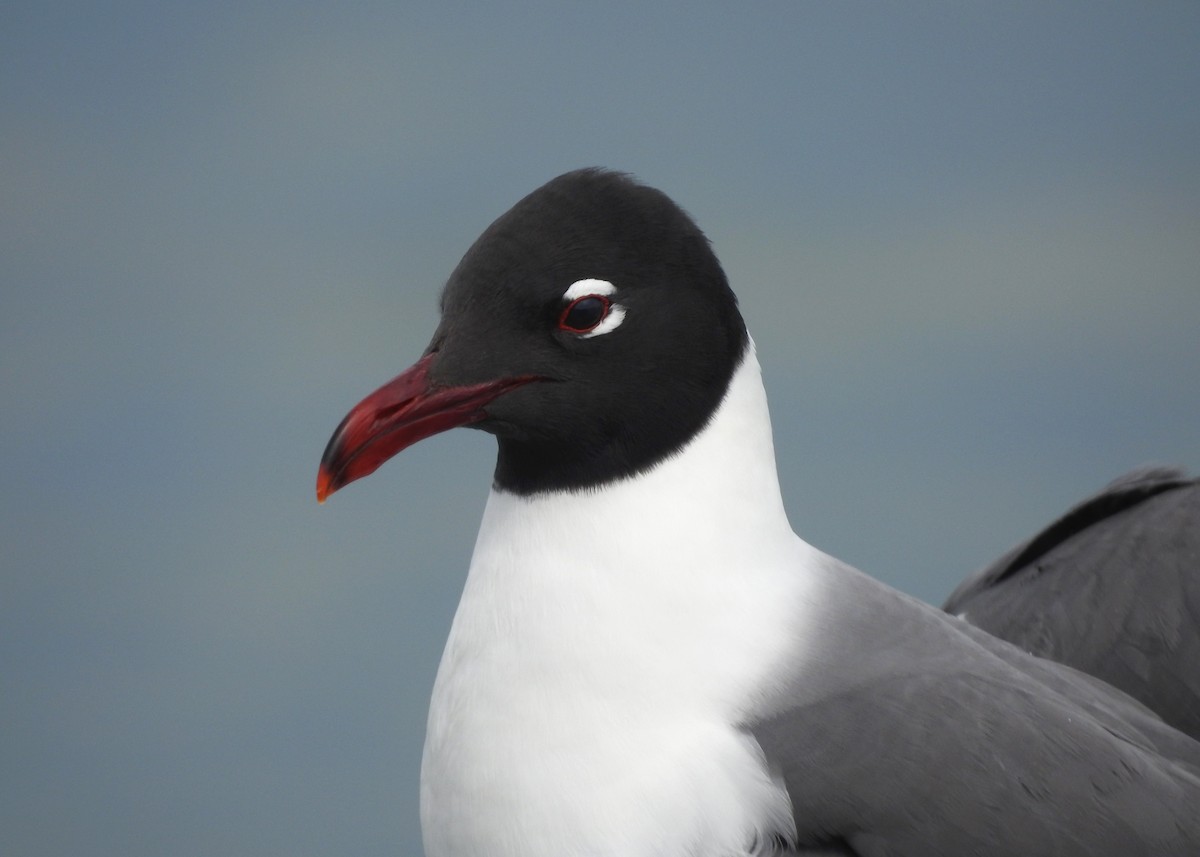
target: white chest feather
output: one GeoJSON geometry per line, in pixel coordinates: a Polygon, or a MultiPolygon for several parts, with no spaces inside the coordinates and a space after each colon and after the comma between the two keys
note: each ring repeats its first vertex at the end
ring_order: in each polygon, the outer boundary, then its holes
{"type": "Polygon", "coordinates": [[[579,855],[726,857],[743,854],[762,833],[791,829],[790,805],[783,787],[769,776],[757,745],[736,727],[775,663],[804,656],[805,614],[815,599],[805,568],[815,552],[791,533],[779,499],[767,411],[752,351],[735,377],[721,409],[702,433],[678,455],[648,473],[597,491],[524,498],[495,493],[490,497],[462,598],[434,687],[422,774],[422,823],[427,857],[567,857],[579,855]]]}

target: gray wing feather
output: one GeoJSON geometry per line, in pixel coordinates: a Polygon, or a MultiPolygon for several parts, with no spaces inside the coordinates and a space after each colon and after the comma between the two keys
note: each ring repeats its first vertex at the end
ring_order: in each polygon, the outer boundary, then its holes
{"type": "Polygon", "coordinates": [[[1073,666],[1131,694],[1177,728],[1200,739],[1200,480],[1187,479],[1178,469],[1150,469],[1129,474],[1070,511],[1041,532],[963,583],[951,596],[944,609],[1029,652],[1073,666]]]}
{"type": "Polygon", "coordinates": [[[752,728],[755,737],[788,786],[799,837],[820,840],[836,832],[862,857],[956,857],[963,854],[997,857],[1026,854],[1090,857],[1097,854],[1149,854],[1193,857],[1200,852],[1200,780],[1182,766],[1113,734],[1058,695],[1009,677],[964,674],[897,678],[781,714],[752,728]]]}
{"type": "Polygon", "coordinates": [[[1195,857],[1200,851],[1200,744],[1163,723],[1148,709],[1120,691],[1064,665],[1040,659],[845,567],[832,567],[818,645],[765,691],[745,725],[789,791],[800,846],[841,840],[858,857],[931,857],[1036,855],[1153,854],[1195,857]]]}

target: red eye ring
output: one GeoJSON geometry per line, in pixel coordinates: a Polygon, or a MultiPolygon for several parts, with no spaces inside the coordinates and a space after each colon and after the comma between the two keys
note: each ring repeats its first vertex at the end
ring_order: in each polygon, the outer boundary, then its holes
{"type": "Polygon", "coordinates": [[[558,321],[558,328],[565,331],[578,334],[589,332],[594,329],[608,316],[611,309],[611,303],[607,296],[596,294],[587,294],[574,299],[563,309],[558,321]]]}

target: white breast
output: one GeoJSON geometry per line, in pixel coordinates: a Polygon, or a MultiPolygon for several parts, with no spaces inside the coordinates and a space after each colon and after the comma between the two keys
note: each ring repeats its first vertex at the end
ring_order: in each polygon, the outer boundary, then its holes
{"type": "Polygon", "coordinates": [[[682,452],[645,475],[594,491],[523,498],[492,492],[464,591],[434,687],[422,773],[422,823],[427,857],[515,857],[739,855],[764,831],[792,829],[790,807],[783,785],[771,779],[757,745],[736,726],[776,662],[803,657],[805,617],[817,597],[805,567],[819,555],[790,531],[779,496],[766,404],[756,359],[750,350],[714,420],[682,452]]]}

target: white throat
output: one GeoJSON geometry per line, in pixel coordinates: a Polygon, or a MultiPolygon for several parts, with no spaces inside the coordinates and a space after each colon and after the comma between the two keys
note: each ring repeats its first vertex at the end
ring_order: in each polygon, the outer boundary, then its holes
{"type": "Polygon", "coordinates": [[[809,568],[821,556],[792,533],[780,499],[766,399],[752,343],[713,419],[688,446],[647,473],[593,490],[522,497],[493,491],[489,498],[468,576],[433,691],[422,773],[422,824],[427,857],[565,857],[569,855],[738,855],[769,831],[791,831],[790,805],[781,784],[771,779],[756,743],[736,727],[775,663],[804,655],[806,614],[815,599],[809,568]]]}

